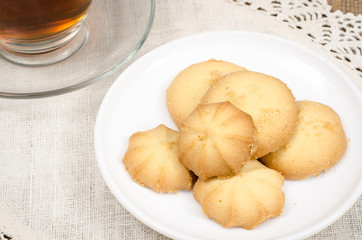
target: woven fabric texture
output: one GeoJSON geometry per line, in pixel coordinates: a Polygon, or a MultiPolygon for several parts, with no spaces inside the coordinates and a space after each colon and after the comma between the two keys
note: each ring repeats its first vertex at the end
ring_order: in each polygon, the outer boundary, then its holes
{"type": "MultiPolygon", "coordinates": [[[[181,37],[203,32],[229,30],[257,31],[280,36],[304,45],[315,51],[337,65],[351,78],[358,88],[362,91],[362,51],[361,47],[362,30],[362,15],[344,14],[338,11],[331,13],[326,0],[277,1],[265,0],[248,1],[216,0],[201,1],[195,0],[157,0],[156,5],[156,16],[151,33],[144,45],[130,63],[107,78],[87,88],[71,93],[50,98],[30,100],[14,100],[0,99],[0,164],[1,168],[0,181],[0,239],[30,240],[49,239],[60,240],[117,239],[169,239],[146,226],[125,210],[108,189],[98,169],[93,148],[93,133],[97,112],[104,96],[113,82],[125,68],[135,60],[151,50],[163,44],[181,37]]],[[[362,239],[362,198],[360,198],[349,211],[333,224],[309,239],[362,239]]]]}

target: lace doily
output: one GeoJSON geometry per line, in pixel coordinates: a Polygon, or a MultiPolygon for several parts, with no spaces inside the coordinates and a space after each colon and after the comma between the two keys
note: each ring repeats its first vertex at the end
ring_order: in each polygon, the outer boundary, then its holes
{"type": "Polygon", "coordinates": [[[331,7],[326,0],[306,0],[302,1],[288,0],[232,0],[237,4],[244,6],[248,6],[255,10],[259,11],[274,17],[278,20],[283,22],[293,29],[297,29],[301,32],[309,37],[312,41],[320,44],[334,55],[338,59],[345,62],[350,68],[358,72],[359,75],[362,79],[362,15],[355,16],[351,13],[344,14],[340,11],[331,12],[331,7]]]}
{"type": "MultiPolygon", "coordinates": [[[[80,91],[52,98],[25,101],[1,100],[0,105],[1,112],[0,119],[0,130],[2,134],[0,141],[0,165],[3,171],[0,175],[0,240],[40,240],[127,239],[167,240],[167,238],[144,225],[123,208],[106,186],[100,174],[95,160],[92,137],[96,115],[103,98],[109,87],[124,67],[108,78],[80,91]]],[[[331,13],[331,8],[325,0],[211,0],[207,1],[193,0],[185,1],[157,0],[155,21],[150,35],[138,54],[139,57],[157,47],[172,40],[189,35],[209,31],[232,30],[256,31],[274,34],[307,46],[326,55],[326,60],[335,62],[346,72],[362,91],[362,15],[356,16],[338,11],[331,13]],[[316,43],[311,45],[309,38],[316,43]],[[339,59],[334,61],[333,56],[339,59]]],[[[361,203],[359,199],[354,207],[329,228],[308,239],[361,239],[361,203]]],[[[89,59],[89,61],[99,61],[99,59],[89,59]]]]}

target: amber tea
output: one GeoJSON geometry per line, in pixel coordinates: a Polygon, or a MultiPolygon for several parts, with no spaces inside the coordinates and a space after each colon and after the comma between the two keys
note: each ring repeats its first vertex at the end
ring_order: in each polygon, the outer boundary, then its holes
{"type": "Polygon", "coordinates": [[[4,45],[8,44],[28,42],[35,42],[47,40],[64,32],[81,22],[86,15],[92,0],[0,0],[0,44],[3,43],[4,45]]]}

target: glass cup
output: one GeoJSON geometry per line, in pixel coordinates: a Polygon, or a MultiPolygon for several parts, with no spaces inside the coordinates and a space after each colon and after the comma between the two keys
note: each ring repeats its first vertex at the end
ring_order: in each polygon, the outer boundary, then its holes
{"type": "Polygon", "coordinates": [[[3,49],[0,53],[2,56],[13,62],[24,65],[31,64],[27,55],[45,54],[51,52],[60,48],[73,40],[72,45],[77,45],[72,47],[61,53],[55,53],[61,57],[52,54],[47,54],[50,56],[41,57],[43,60],[40,65],[49,64],[62,60],[68,57],[78,50],[83,44],[87,36],[88,29],[81,31],[82,27],[86,28],[84,21],[92,0],[0,0],[0,45],[3,49]],[[78,40],[74,41],[76,35],[78,40]]]}

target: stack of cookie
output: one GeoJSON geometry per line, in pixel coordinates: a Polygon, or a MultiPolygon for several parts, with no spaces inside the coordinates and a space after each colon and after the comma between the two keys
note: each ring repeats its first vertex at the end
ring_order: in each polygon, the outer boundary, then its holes
{"type": "Polygon", "coordinates": [[[325,105],[309,101],[296,101],[290,89],[279,79],[260,73],[249,71],[232,63],[214,60],[193,64],[178,74],[168,88],[166,97],[169,113],[180,131],[178,132],[161,125],[154,129],[131,136],[128,149],[123,161],[132,178],[140,184],[159,192],[174,192],[192,189],[193,181],[197,178],[193,191],[194,198],[200,203],[205,214],[209,217],[225,227],[239,227],[251,229],[267,219],[278,216],[282,213],[284,202],[284,194],[281,189],[285,179],[301,179],[331,168],[343,155],[346,148],[346,139],[340,119],[332,109],[325,105]]]}

